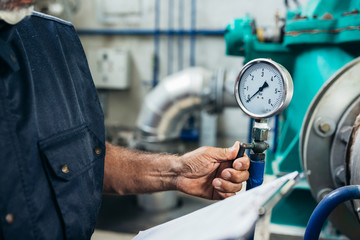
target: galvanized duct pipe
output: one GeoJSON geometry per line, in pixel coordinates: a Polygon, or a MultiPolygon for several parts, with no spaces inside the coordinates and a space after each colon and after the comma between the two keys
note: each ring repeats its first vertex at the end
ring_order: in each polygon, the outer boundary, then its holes
{"type": "Polygon", "coordinates": [[[191,113],[197,110],[207,110],[210,112],[219,112],[225,103],[229,105],[236,105],[235,99],[226,95],[233,95],[233,92],[226,91],[224,87],[224,71],[220,71],[216,74],[212,74],[212,72],[202,68],[197,67],[187,69],[167,77],[160,82],[146,97],[139,115],[138,122],[138,128],[140,129],[141,137],[145,142],[158,142],[178,138],[181,130],[185,122],[191,113]]]}
{"type": "Polygon", "coordinates": [[[209,100],[208,96],[211,90],[210,87],[211,72],[201,68],[191,68],[165,78],[147,95],[143,104],[138,120],[138,126],[141,131],[141,134],[144,140],[150,142],[157,142],[178,137],[184,123],[188,118],[190,113],[209,104],[209,100]]]}

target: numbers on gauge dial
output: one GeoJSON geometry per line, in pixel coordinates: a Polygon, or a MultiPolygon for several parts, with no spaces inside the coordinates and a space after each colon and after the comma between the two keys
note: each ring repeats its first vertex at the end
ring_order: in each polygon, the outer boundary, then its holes
{"type": "Polygon", "coordinates": [[[249,112],[260,115],[268,113],[278,109],[282,101],[283,95],[283,80],[279,71],[270,65],[265,63],[258,63],[248,68],[242,76],[240,80],[239,93],[241,101],[243,105],[249,112]]]}

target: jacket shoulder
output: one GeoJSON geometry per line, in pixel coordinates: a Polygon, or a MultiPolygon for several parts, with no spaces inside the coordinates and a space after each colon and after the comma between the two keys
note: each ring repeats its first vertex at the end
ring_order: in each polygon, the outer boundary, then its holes
{"type": "Polygon", "coordinates": [[[50,21],[56,23],[66,26],[73,27],[72,23],[69,22],[56,17],[52,16],[42,13],[34,11],[33,11],[30,18],[41,19],[42,19],[46,21],[50,21]]]}

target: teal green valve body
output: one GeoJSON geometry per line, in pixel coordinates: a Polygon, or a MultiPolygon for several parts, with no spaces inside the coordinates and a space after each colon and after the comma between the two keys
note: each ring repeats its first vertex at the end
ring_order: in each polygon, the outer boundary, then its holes
{"type": "MultiPolygon", "coordinates": [[[[266,174],[278,176],[297,170],[302,171],[299,149],[299,137],[305,114],[313,98],[326,81],[340,68],[360,55],[360,1],[350,0],[309,0],[306,6],[293,10],[289,10],[282,27],[279,26],[279,37],[264,37],[261,30],[256,25],[256,21],[248,15],[240,19],[235,19],[225,30],[226,55],[244,56],[244,64],[256,58],[269,58],[283,65],[291,73],[294,83],[294,94],[291,102],[280,117],[278,140],[275,139],[277,146],[275,153],[268,150],[266,161],[266,174]]],[[[279,203],[273,210],[271,220],[272,224],[296,226],[304,228],[317,202],[312,195],[305,179],[290,195],[279,203]]]]}

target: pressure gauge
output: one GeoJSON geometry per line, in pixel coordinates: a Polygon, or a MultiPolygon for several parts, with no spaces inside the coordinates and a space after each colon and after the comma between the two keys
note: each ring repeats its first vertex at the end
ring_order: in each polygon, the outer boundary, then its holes
{"type": "Polygon", "coordinates": [[[288,71],[281,65],[269,59],[260,58],[248,62],[241,70],[235,84],[235,94],[236,100],[242,110],[249,116],[256,119],[268,118],[283,111],[289,104],[293,94],[293,84],[292,79],[288,71]]]}

